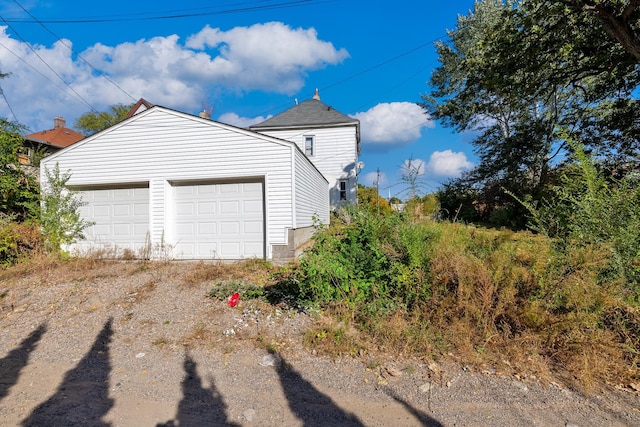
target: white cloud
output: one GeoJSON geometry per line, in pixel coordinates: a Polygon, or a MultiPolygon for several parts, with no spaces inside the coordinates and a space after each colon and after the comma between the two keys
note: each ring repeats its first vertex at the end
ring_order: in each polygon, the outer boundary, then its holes
{"type": "MultiPolygon", "coordinates": [[[[77,116],[94,108],[100,110],[117,103],[132,103],[143,97],[153,103],[185,111],[196,110],[209,101],[210,93],[228,90],[241,92],[255,90],[291,94],[303,87],[307,72],[340,63],[350,55],[345,49],[336,49],[332,43],[320,40],[315,29],[292,28],[277,21],[245,27],[238,27],[225,31],[207,26],[183,43],[178,35],[160,36],[122,43],[114,46],[97,43],[80,53],[92,66],[71,53],[69,40],[59,41],[50,46],[36,45],[29,46],[10,35],[6,26],[0,26],[0,72],[11,72],[10,76],[2,81],[2,87],[19,121],[36,131],[53,127],[53,117],[63,114],[71,126],[77,116]]],[[[6,103],[0,101],[0,115],[12,118],[6,103]]]]}
{"type": "Polygon", "coordinates": [[[209,62],[209,68],[206,72],[213,81],[221,81],[228,86],[237,86],[243,89],[267,89],[289,94],[293,93],[301,88],[307,71],[321,69],[327,65],[340,63],[350,55],[345,49],[336,50],[331,43],[319,40],[315,29],[294,29],[280,22],[270,22],[263,24],[256,24],[249,27],[238,27],[225,31],[207,26],[203,30],[187,39],[186,46],[192,49],[212,52],[217,55],[214,62],[209,62]]]}
{"type": "Polygon", "coordinates": [[[409,102],[395,102],[391,103],[382,103],[375,106],[368,111],[355,114],[354,117],[360,120],[362,132],[362,139],[363,143],[367,143],[383,145],[389,145],[396,144],[401,145],[416,141],[421,137],[421,129],[427,127],[434,127],[435,125],[427,113],[419,105],[409,102]]]}
{"type": "Polygon", "coordinates": [[[461,152],[454,152],[451,150],[447,150],[443,151],[435,151],[430,157],[429,161],[425,166],[425,170],[427,174],[443,177],[457,177],[461,175],[463,171],[473,168],[474,164],[467,159],[465,153],[461,152]]]}
{"type": "Polygon", "coordinates": [[[376,186],[376,182],[378,180],[377,185],[381,188],[387,185],[388,181],[386,174],[382,172],[378,173],[377,171],[375,172],[370,172],[359,176],[358,180],[360,184],[367,186],[376,186]]]}
{"type": "Polygon", "coordinates": [[[272,117],[271,115],[266,116],[268,117],[259,116],[251,118],[246,117],[242,117],[235,113],[225,113],[219,116],[218,121],[224,123],[242,128],[246,128],[250,126],[255,124],[260,123],[272,117]]]}

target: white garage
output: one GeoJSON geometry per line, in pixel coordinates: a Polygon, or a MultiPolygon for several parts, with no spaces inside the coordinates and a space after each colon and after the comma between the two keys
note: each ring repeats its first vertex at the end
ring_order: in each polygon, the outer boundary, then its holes
{"type": "Polygon", "coordinates": [[[78,189],[78,194],[86,204],[79,209],[82,219],[95,223],[84,231],[86,243],[110,244],[122,249],[136,250],[144,245],[149,229],[149,186],[110,188],[92,189],[78,189]]]}
{"type": "Polygon", "coordinates": [[[175,256],[182,259],[232,259],[256,257],[264,258],[264,233],[263,186],[261,182],[238,182],[236,183],[218,183],[173,185],[174,191],[175,208],[174,212],[176,241],[175,256]]]}
{"type": "Polygon", "coordinates": [[[314,218],[325,224],[329,222],[329,197],[328,182],[294,142],[289,141],[157,106],[153,106],[112,127],[85,139],[41,161],[41,182],[46,185],[46,170],[52,170],[58,163],[60,170],[70,172],[69,187],[80,191],[87,205],[81,209],[83,219],[96,223],[86,231],[86,239],[77,243],[71,249],[92,246],[126,249],[153,257],[180,259],[219,259],[230,260],[247,258],[292,259],[303,238],[307,240],[314,229],[314,218]]]}

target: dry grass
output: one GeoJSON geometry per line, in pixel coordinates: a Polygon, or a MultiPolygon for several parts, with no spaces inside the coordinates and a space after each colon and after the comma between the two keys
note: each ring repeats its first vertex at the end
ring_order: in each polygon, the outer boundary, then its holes
{"type": "MultiPolygon", "coordinates": [[[[559,261],[546,239],[527,233],[516,233],[465,227],[459,224],[444,224],[437,231],[438,241],[430,243],[428,263],[415,270],[418,285],[428,287],[421,295],[429,296],[408,307],[396,300],[383,310],[349,304],[336,304],[326,309],[304,336],[304,344],[323,355],[369,357],[378,353],[415,357],[426,360],[449,358],[481,370],[491,368],[499,372],[526,378],[534,377],[545,382],[558,381],[594,390],[603,385],[629,384],[640,379],[640,314],[634,306],[626,304],[620,283],[602,283],[599,274],[608,261],[607,247],[576,246],[559,261]]],[[[282,271],[261,260],[248,260],[236,263],[206,262],[191,263],[186,270],[174,268],[180,263],[105,260],[101,257],[63,259],[36,252],[29,260],[0,270],[0,308],[12,304],[10,290],[15,286],[31,287],[70,281],[79,285],[101,278],[145,275],[118,304],[131,308],[153,296],[162,280],[169,280],[190,290],[208,290],[212,284],[230,281],[261,286],[272,285],[282,271]]],[[[171,343],[161,334],[152,339],[155,346],[182,345],[188,347],[219,345],[228,341],[209,322],[204,311],[202,317],[185,336],[171,343]]],[[[283,347],[282,341],[258,326],[236,331],[235,339],[252,341],[267,348],[283,347]]],[[[274,309],[269,304],[256,302],[264,313],[274,309]]],[[[121,317],[120,322],[130,322],[133,313],[121,317]]],[[[83,295],[74,295],[76,301],[83,295]]]]}
{"type": "Polygon", "coordinates": [[[218,261],[208,262],[201,261],[193,264],[193,268],[189,272],[183,279],[183,285],[189,287],[195,287],[213,281],[223,281],[238,280],[249,283],[260,285],[268,284],[275,269],[271,264],[263,260],[257,259],[250,259],[233,263],[226,263],[218,261]]]}
{"type": "Polygon", "coordinates": [[[311,348],[320,354],[335,357],[348,355],[354,357],[364,356],[371,346],[362,339],[360,334],[349,322],[337,321],[330,317],[322,316],[315,322],[313,326],[306,331],[303,340],[305,346],[311,348]]]}

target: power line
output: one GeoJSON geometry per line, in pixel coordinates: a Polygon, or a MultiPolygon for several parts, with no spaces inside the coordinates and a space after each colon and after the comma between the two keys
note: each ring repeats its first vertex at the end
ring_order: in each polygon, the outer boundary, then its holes
{"type": "MultiPolygon", "coordinates": [[[[258,6],[240,7],[208,12],[189,12],[166,15],[148,16],[150,17],[96,18],[62,19],[48,19],[42,20],[39,22],[50,24],[71,24],[94,23],[124,22],[139,21],[178,19],[197,17],[261,11],[295,7],[301,6],[312,2],[314,0],[294,0],[268,5],[258,6]]],[[[33,21],[21,19],[7,19],[6,22],[21,23],[34,23],[33,21]]],[[[336,0],[328,0],[320,3],[326,3],[333,2],[336,0]]],[[[186,11],[191,10],[195,9],[187,9],[186,11]]]]}
{"type": "MultiPolygon", "coordinates": [[[[8,47],[2,43],[0,43],[0,47],[2,47],[17,58],[20,61],[33,70],[53,85],[59,89],[64,92],[66,90],[61,86],[59,85],[43,73],[14,52],[8,47]]],[[[75,98],[82,102],[84,101],[80,98],[75,98]]],[[[71,95],[75,97],[75,94],[71,94],[71,95]]]]}
{"type": "Polygon", "coordinates": [[[18,122],[18,119],[6,96],[3,89],[0,86],[0,93],[5,101],[16,122],[18,122]]]}
{"type": "Polygon", "coordinates": [[[78,53],[74,51],[72,47],[54,33],[33,15],[26,9],[16,0],[13,1],[18,6],[33,19],[37,22],[67,48],[80,59],[86,63],[89,67],[100,75],[122,92],[135,102],[137,100],[116,83],[112,80],[107,77],[103,72],[99,70],[90,63],[82,56],[78,53]]]}
{"type": "Polygon", "coordinates": [[[48,68],[74,93],[93,111],[95,111],[94,107],[87,101],[69,84],[65,81],[63,77],[50,66],[38,53],[9,23],[4,20],[4,18],[0,17],[5,24],[15,33],[17,37],[25,43],[25,44],[44,65],[48,68]]]}
{"type": "MultiPolygon", "coordinates": [[[[319,88],[320,91],[325,91],[347,82],[399,59],[424,48],[447,36],[440,36],[430,41],[426,42],[378,63],[336,82],[319,88]]],[[[407,81],[414,77],[422,71],[430,67],[432,65],[428,65],[423,67],[401,82],[390,89],[390,91],[403,84],[407,81]]],[[[285,107],[290,106],[290,102],[273,107],[258,114],[259,115],[263,116],[273,111],[280,110],[285,107]]],[[[361,105],[367,105],[371,102],[367,103],[361,105]]]]}
{"type": "MultiPolygon", "coordinates": [[[[86,60],[59,37],[43,24],[53,22],[57,23],[96,22],[110,22],[140,20],[163,19],[182,18],[196,16],[203,16],[219,14],[243,12],[268,9],[300,6],[311,2],[313,0],[298,0],[273,4],[233,8],[219,11],[199,12],[147,17],[133,18],[103,18],[76,20],[40,20],[27,11],[27,10],[15,0],[13,1],[34,20],[33,21],[1,19],[9,26],[9,22],[17,22],[38,23],[74,53],[94,70],[133,100],[135,99],[86,60]]],[[[375,64],[365,69],[343,79],[322,88],[322,90],[328,90],[342,84],[354,79],[417,51],[423,49],[443,37],[439,37],[431,41],[426,42],[385,60],[375,64]]],[[[402,82],[394,86],[391,90],[412,78],[427,67],[424,67],[402,82]]],[[[268,112],[288,106],[288,103],[281,106],[272,108],[268,112]]],[[[68,84],[56,73],[67,86],[73,90],[73,88],[68,84]]],[[[200,8],[196,9],[186,9],[186,11],[192,10],[209,9],[211,8],[200,8]]],[[[82,99],[92,110],[93,109],[88,102],[82,99]]],[[[34,52],[42,61],[42,58],[34,51],[34,52]]],[[[332,2],[328,0],[321,3],[332,2]]],[[[414,127],[422,126],[425,124],[421,124],[414,127]]],[[[239,3],[240,6],[247,3],[239,3]]]]}
{"type": "Polygon", "coordinates": [[[366,69],[356,73],[346,78],[327,86],[323,87],[322,90],[326,90],[338,85],[342,84],[355,78],[374,70],[394,61],[410,54],[414,52],[422,49],[432,44],[433,40],[422,44],[388,59],[374,65],[366,69]]]}

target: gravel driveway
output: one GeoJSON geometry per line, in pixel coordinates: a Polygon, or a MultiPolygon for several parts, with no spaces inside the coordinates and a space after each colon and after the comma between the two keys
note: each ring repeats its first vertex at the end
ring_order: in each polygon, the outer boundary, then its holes
{"type": "Polygon", "coordinates": [[[552,426],[595,426],[640,425],[640,397],[631,390],[611,390],[586,396],[556,383],[542,387],[534,378],[517,378],[493,372],[481,373],[452,364],[420,361],[379,355],[374,363],[348,357],[336,360],[314,355],[301,345],[305,328],[316,320],[313,316],[243,300],[234,308],[206,296],[213,283],[184,281],[195,265],[186,263],[148,264],[118,262],[60,270],[52,267],[0,281],[0,425],[5,426],[354,426],[503,426],[511,425],[552,426]]]}

